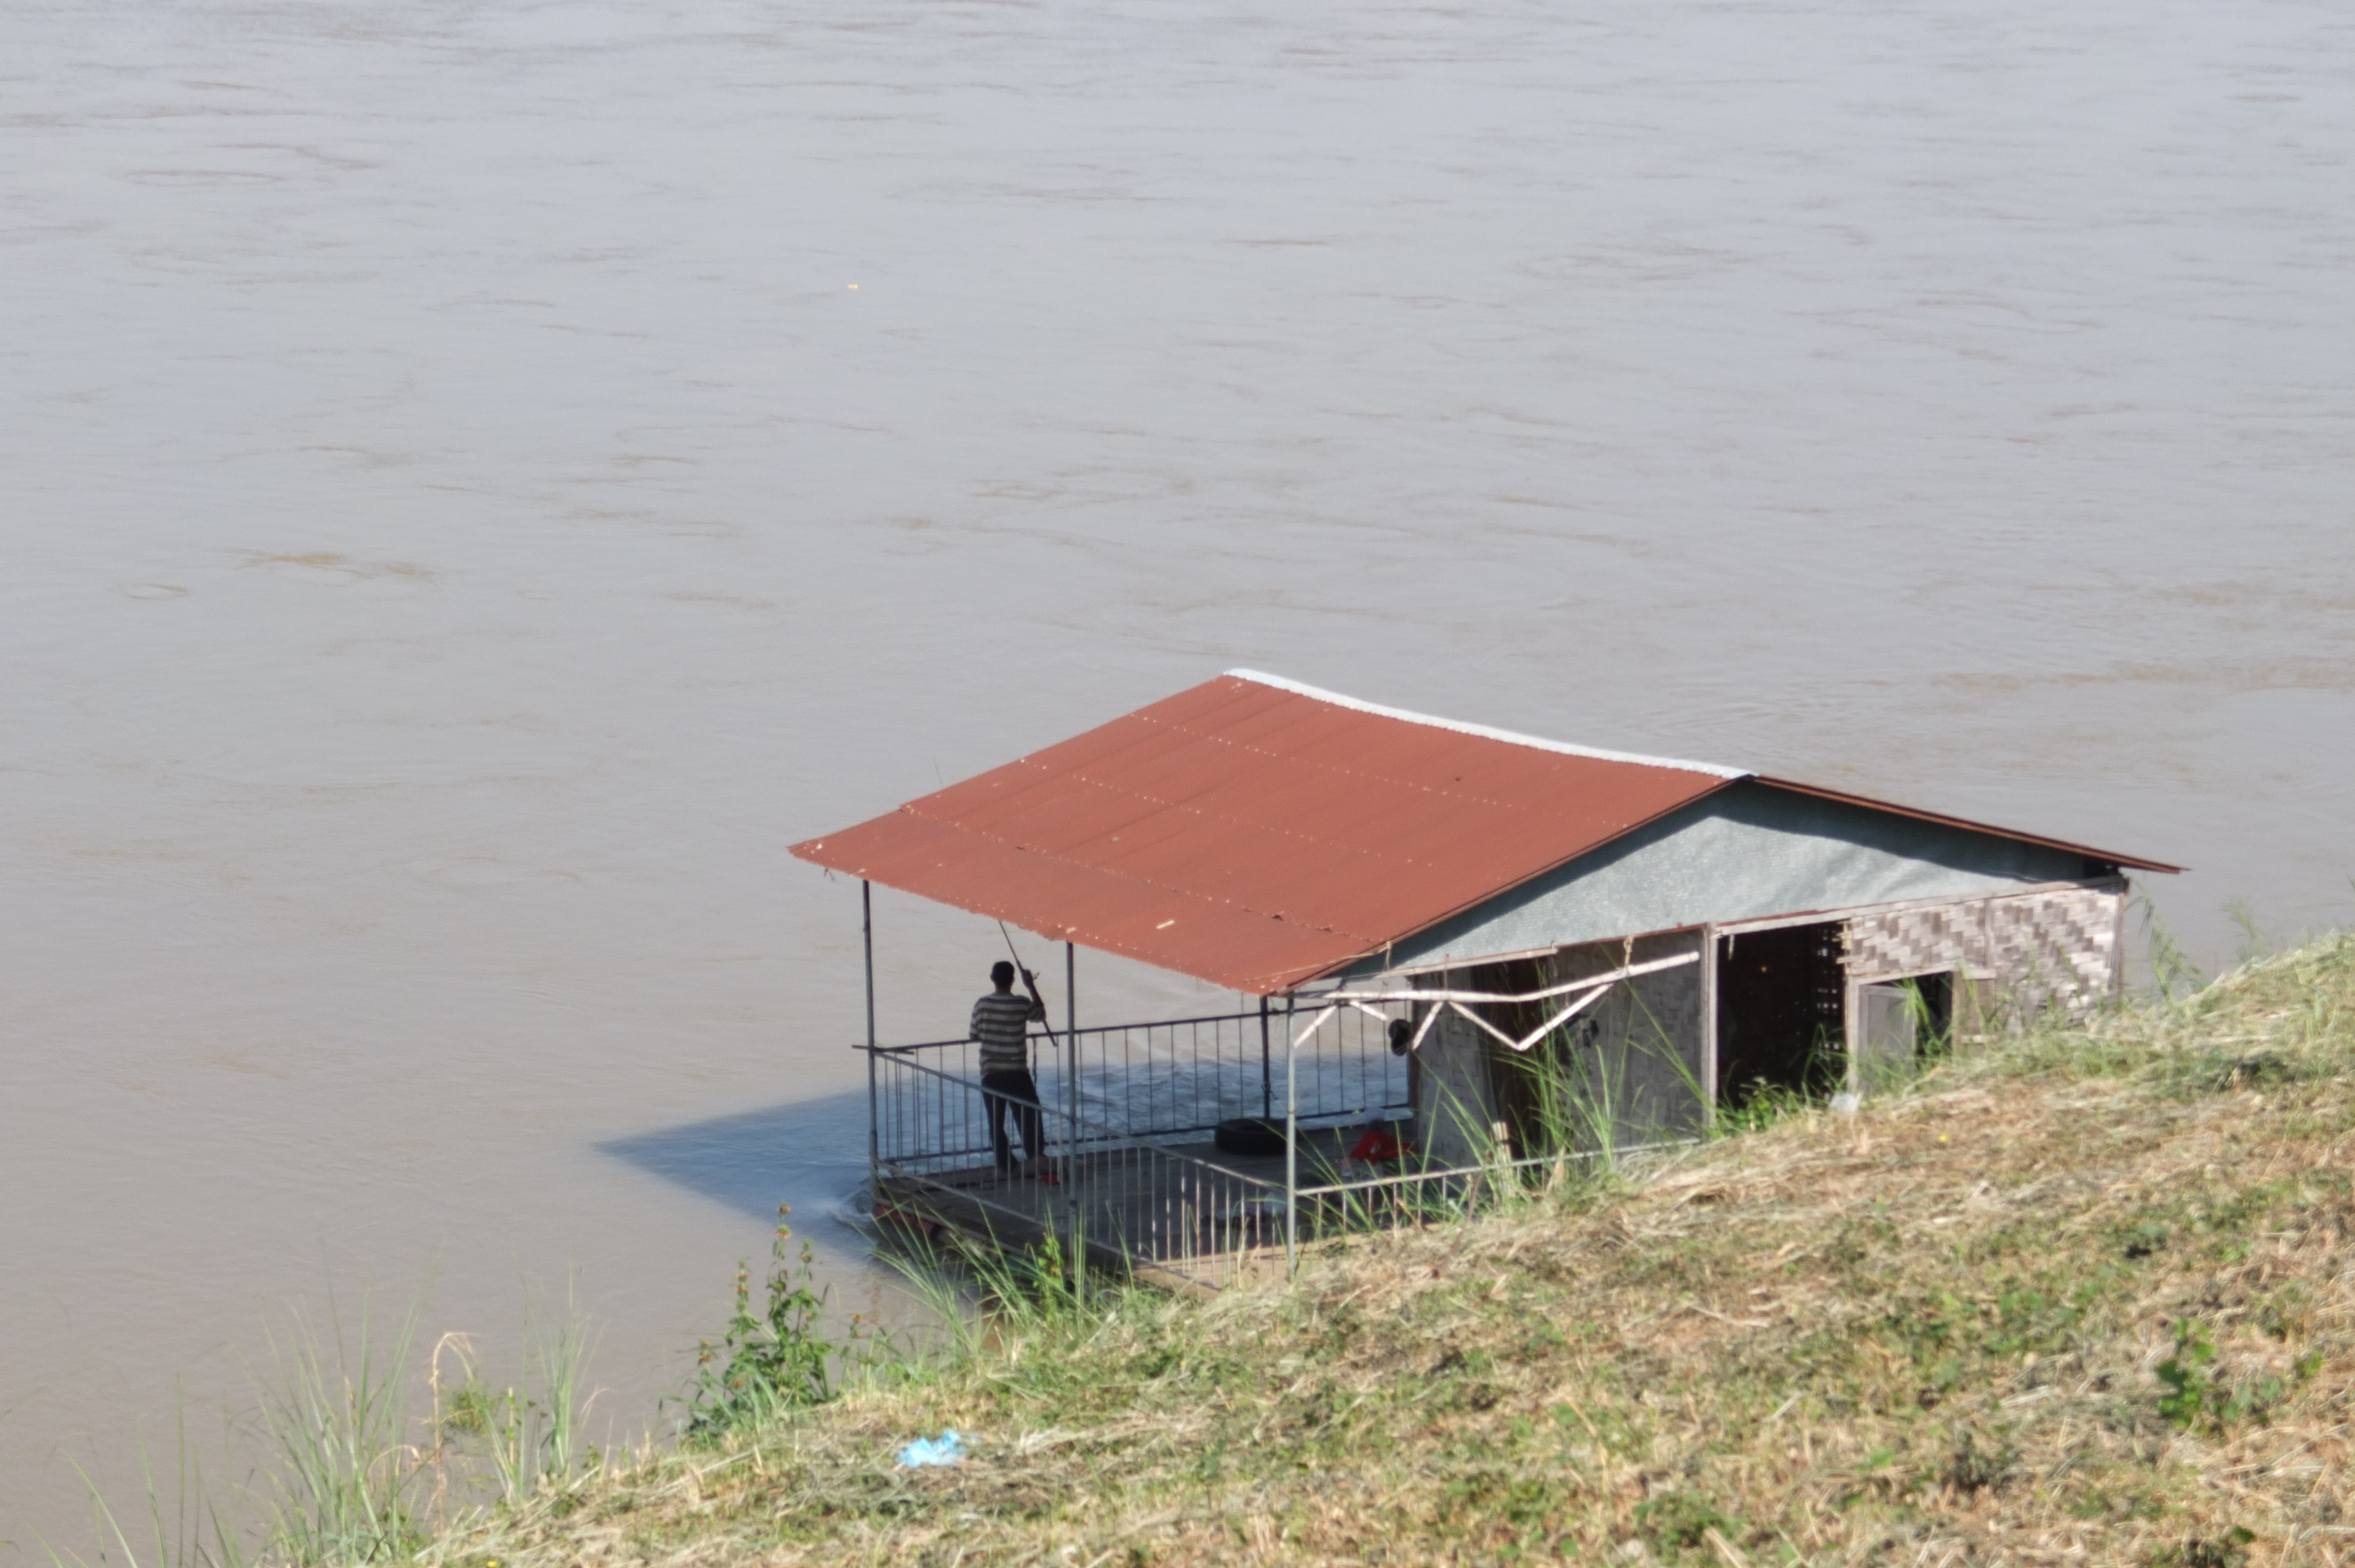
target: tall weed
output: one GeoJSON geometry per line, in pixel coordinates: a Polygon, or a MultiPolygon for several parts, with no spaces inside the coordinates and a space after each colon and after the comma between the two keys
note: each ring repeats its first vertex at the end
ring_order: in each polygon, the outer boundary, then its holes
{"type": "Polygon", "coordinates": [[[144,1560],[97,1484],[77,1461],[72,1464],[91,1501],[98,1545],[95,1559],[42,1542],[52,1568],[95,1568],[110,1564],[123,1568],[246,1568],[249,1554],[232,1528],[206,1497],[200,1470],[187,1439],[184,1406],[176,1414],[176,1485],[170,1523],[144,1438],[140,1446],[146,1513],[144,1560]],[[211,1537],[209,1545],[204,1539],[208,1526],[211,1537]]]}
{"type": "Polygon", "coordinates": [[[356,1357],[338,1330],[325,1341],[299,1314],[283,1340],[272,1335],[272,1373],[259,1377],[261,1427],[273,1460],[265,1503],[270,1552],[298,1567],[385,1561],[411,1550],[421,1538],[422,1521],[414,1505],[422,1453],[410,1440],[404,1374],[419,1317],[412,1306],[386,1350],[378,1351],[364,1308],[356,1357]]]}
{"type": "Polygon", "coordinates": [[[582,1442],[582,1425],[592,1396],[582,1396],[594,1338],[583,1315],[571,1308],[553,1325],[527,1313],[525,1336],[527,1388],[489,1386],[477,1374],[470,1336],[446,1333],[434,1348],[428,1382],[433,1394],[432,1465],[437,1518],[445,1507],[453,1459],[457,1461],[460,1494],[487,1467],[487,1478],[501,1503],[518,1507],[549,1487],[566,1487],[593,1464],[594,1452],[582,1442]],[[441,1364],[445,1351],[458,1361],[464,1380],[444,1397],[441,1364]],[[480,1440],[480,1457],[471,1454],[472,1440],[480,1440]]]}
{"type": "Polygon", "coordinates": [[[827,1403],[837,1395],[838,1372],[857,1367],[871,1357],[870,1336],[861,1318],[854,1314],[843,1341],[828,1340],[823,1327],[828,1291],[815,1283],[814,1252],[806,1240],[794,1252],[789,1204],[780,1205],[762,1308],[757,1314],[752,1308],[749,1264],[738,1266],[734,1311],[719,1344],[704,1341],[698,1351],[698,1377],[685,1432],[690,1442],[715,1443],[734,1431],[768,1423],[785,1412],[827,1403]]]}

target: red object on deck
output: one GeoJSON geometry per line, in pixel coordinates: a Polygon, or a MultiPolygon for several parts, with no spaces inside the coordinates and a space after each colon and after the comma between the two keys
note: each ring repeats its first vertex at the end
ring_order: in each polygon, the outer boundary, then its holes
{"type": "Polygon", "coordinates": [[[1742,776],[1738,770],[1612,756],[1375,708],[1246,674],[1228,674],[838,833],[792,846],[801,859],[1034,930],[1255,994],[1272,994],[1326,973],[1543,873],[1742,776]]]}
{"type": "Polygon", "coordinates": [[[1368,1128],[1349,1150],[1347,1158],[1350,1160],[1368,1163],[1397,1160],[1405,1158],[1406,1150],[1393,1129],[1386,1127],[1368,1128]]]}

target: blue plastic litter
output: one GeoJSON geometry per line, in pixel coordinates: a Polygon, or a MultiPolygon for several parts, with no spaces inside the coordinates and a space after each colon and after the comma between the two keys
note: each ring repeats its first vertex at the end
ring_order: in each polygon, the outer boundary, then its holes
{"type": "Polygon", "coordinates": [[[939,1438],[919,1438],[903,1447],[897,1456],[900,1467],[951,1467],[959,1464],[964,1456],[964,1443],[959,1434],[953,1428],[944,1430],[939,1438]]]}

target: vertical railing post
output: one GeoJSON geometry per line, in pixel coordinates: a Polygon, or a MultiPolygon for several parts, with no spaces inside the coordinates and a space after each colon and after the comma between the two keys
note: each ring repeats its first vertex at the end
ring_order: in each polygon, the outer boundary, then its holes
{"type": "Polygon", "coordinates": [[[867,1064],[869,1107],[869,1205],[871,1210],[879,1199],[879,1150],[875,986],[871,899],[871,882],[861,880],[862,941],[864,962],[867,1064]]]}
{"type": "Polygon", "coordinates": [[[1067,1159],[1061,1192],[1065,1234],[1071,1252],[1067,1265],[1076,1286],[1084,1290],[1083,1243],[1078,1232],[1079,1181],[1078,1139],[1080,1123],[1080,1040],[1076,1026],[1075,943],[1066,941],[1066,1072],[1071,1154],[1067,1159]]]}
{"type": "Polygon", "coordinates": [[[1714,1130],[1720,1091],[1719,988],[1720,984],[1717,927],[1705,923],[1700,933],[1699,1066],[1700,1136],[1708,1136],[1714,1130]]]}
{"type": "Polygon", "coordinates": [[[1272,1117],[1272,1067],[1270,1045],[1270,1001],[1263,994],[1259,1001],[1263,1078],[1263,1120],[1272,1117]]]}
{"type": "Polygon", "coordinates": [[[1294,1028],[1294,1000],[1287,994],[1285,1015],[1285,1031],[1287,1042],[1287,1080],[1285,1140],[1285,1248],[1288,1277],[1296,1277],[1298,1265],[1297,1207],[1297,1123],[1296,1064],[1298,1043],[1294,1028]]]}

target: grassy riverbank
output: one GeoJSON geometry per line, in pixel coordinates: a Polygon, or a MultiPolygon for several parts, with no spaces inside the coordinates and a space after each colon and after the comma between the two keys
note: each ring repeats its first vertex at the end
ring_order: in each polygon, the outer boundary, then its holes
{"type": "Polygon", "coordinates": [[[2339,938],[2248,967],[2189,999],[1964,1055],[1850,1117],[1809,1111],[1604,1183],[1456,1226],[1368,1241],[1315,1261],[1299,1283],[1188,1302],[1141,1290],[1035,1304],[981,1340],[815,1408],[569,1489],[431,1547],[432,1564],[1018,1563],[1503,1563],[1562,1555],[1657,1562],[2334,1563],[2355,1550],[2345,1458],[2355,1335],[2349,1280],[2355,1221],[2355,939],[2339,938]],[[947,1425],[967,1435],[972,1457],[955,1470],[895,1470],[899,1446],[947,1425]]]}

